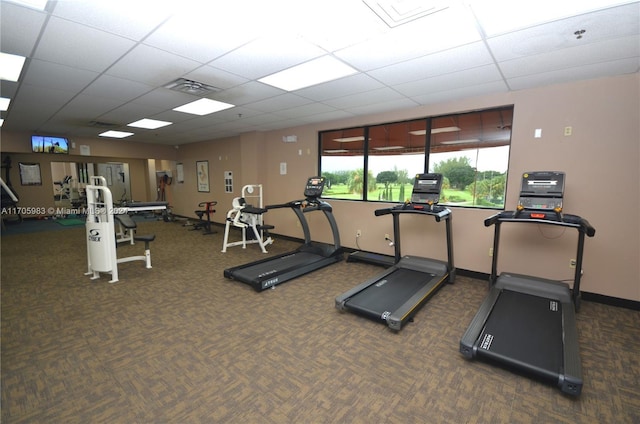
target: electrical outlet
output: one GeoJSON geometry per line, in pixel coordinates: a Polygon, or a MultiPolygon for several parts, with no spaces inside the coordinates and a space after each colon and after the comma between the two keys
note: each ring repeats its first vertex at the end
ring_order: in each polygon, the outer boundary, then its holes
{"type": "Polygon", "coordinates": [[[493,248],[489,248],[489,253],[488,251],[489,257],[491,257],[493,256],[493,248]]]}
{"type": "Polygon", "coordinates": [[[385,234],[385,240],[390,240],[390,236],[387,232],[387,234],[385,234]]]}
{"type": "Polygon", "coordinates": [[[570,259],[569,263],[569,267],[572,269],[575,269],[576,265],[576,260],[574,259],[570,259]]]}
{"type": "Polygon", "coordinates": [[[356,232],[356,236],[357,238],[361,237],[362,233],[360,229],[359,228],[356,232]]]}

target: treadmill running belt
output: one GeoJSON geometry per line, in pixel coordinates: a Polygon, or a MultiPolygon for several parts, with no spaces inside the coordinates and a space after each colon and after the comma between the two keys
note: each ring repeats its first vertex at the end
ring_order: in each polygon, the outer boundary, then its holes
{"type": "Polygon", "coordinates": [[[395,311],[401,306],[415,293],[434,277],[435,275],[403,268],[399,268],[371,286],[350,298],[346,303],[349,307],[372,316],[382,319],[381,315],[385,312],[395,311]]]}
{"type": "Polygon", "coordinates": [[[268,275],[277,276],[293,268],[303,266],[301,265],[312,263],[325,258],[315,254],[304,252],[296,252],[291,254],[275,258],[272,260],[263,262],[250,266],[240,268],[235,270],[234,274],[236,278],[241,279],[243,278],[248,281],[268,275]]]}
{"type": "Polygon", "coordinates": [[[518,366],[526,370],[535,372],[552,379],[556,379],[563,366],[563,346],[562,305],[559,301],[503,289],[488,319],[478,341],[478,354],[518,366]]]}

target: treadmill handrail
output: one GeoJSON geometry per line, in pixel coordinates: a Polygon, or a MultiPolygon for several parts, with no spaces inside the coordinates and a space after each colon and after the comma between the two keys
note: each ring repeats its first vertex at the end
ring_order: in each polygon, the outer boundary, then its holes
{"type": "Polygon", "coordinates": [[[539,218],[532,218],[520,215],[519,217],[515,217],[515,211],[504,211],[488,217],[484,221],[484,225],[487,227],[494,225],[498,222],[514,222],[537,223],[562,226],[565,227],[573,227],[586,234],[587,236],[592,237],[595,235],[595,228],[585,219],[576,215],[562,214],[562,221],[539,218]]]}
{"type": "Polygon", "coordinates": [[[265,210],[268,210],[282,208],[287,208],[300,209],[304,212],[308,212],[316,210],[325,210],[331,212],[333,207],[328,203],[324,201],[317,199],[303,199],[289,202],[281,204],[269,205],[265,205],[265,210]]]}
{"type": "Polygon", "coordinates": [[[430,215],[434,216],[439,223],[441,219],[450,215],[452,210],[445,208],[438,212],[431,211],[426,208],[417,209],[411,206],[411,203],[407,203],[407,204],[395,206],[394,207],[378,209],[374,211],[375,216],[380,216],[390,214],[415,213],[430,215]]]}
{"type": "Polygon", "coordinates": [[[491,272],[489,283],[490,288],[496,283],[498,272],[498,258],[500,234],[500,227],[503,222],[528,223],[534,223],[574,228],[578,231],[577,250],[575,258],[576,262],[574,274],[574,280],[572,290],[572,296],[576,312],[580,307],[580,288],[582,273],[582,265],[585,234],[590,237],[595,236],[595,228],[585,219],[579,216],[566,214],[561,215],[561,221],[559,220],[536,218],[527,217],[526,215],[518,215],[513,211],[503,211],[487,218],[483,221],[487,227],[494,225],[494,235],[491,272]]]}

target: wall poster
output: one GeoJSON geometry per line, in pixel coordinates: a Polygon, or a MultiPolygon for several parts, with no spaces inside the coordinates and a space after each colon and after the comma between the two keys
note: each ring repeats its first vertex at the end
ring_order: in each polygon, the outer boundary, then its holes
{"type": "Polygon", "coordinates": [[[197,184],[198,192],[210,192],[209,181],[209,166],[208,161],[196,161],[197,177],[197,184]]]}

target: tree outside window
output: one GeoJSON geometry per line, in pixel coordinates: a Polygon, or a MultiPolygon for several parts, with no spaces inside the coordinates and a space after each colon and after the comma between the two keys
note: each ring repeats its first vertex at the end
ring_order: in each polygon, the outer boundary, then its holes
{"type": "Polygon", "coordinates": [[[324,192],[323,197],[343,199],[391,202],[403,202],[410,197],[414,175],[424,172],[438,172],[444,175],[442,204],[467,207],[504,208],[504,201],[513,115],[513,106],[508,106],[494,109],[355,128],[322,132],[319,135],[321,173],[330,182],[324,192]]]}

